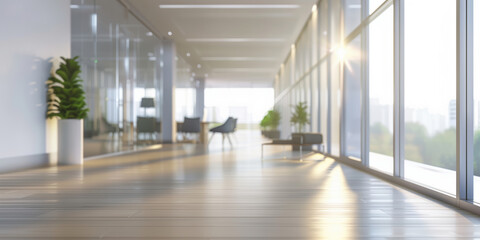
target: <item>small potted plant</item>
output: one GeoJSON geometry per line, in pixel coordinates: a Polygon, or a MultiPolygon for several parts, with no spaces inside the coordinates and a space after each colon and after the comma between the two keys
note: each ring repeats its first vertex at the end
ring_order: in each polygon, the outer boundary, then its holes
{"type": "Polygon", "coordinates": [[[277,110],[273,109],[269,111],[268,111],[264,118],[262,120],[260,124],[260,126],[262,130],[262,135],[263,135],[268,138],[272,139],[276,139],[280,138],[280,131],[277,129],[280,123],[280,118],[281,118],[280,114],[277,110]]]}
{"type": "MultiPolygon", "coordinates": [[[[293,106],[293,110],[292,115],[290,121],[296,131],[296,132],[292,133],[292,139],[295,141],[299,139],[301,134],[304,130],[304,127],[310,122],[309,117],[307,111],[307,106],[306,102],[299,102],[297,105],[293,106]]],[[[299,146],[293,146],[293,150],[299,150],[299,146]]],[[[304,147],[305,150],[309,150],[308,147],[304,147]]]]}
{"type": "Polygon", "coordinates": [[[47,105],[48,103],[47,114],[47,118],[58,118],[58,163],[65,165],[83,164],[83,119],[86,117],[89,110],[86,106],[85,95],[80,77],[81,68],[77,60],[79,57],[69,58],[60,57],[63,61],[60,66],[51,76],[47,81],[48,91],[48,96],[47,105]]]}

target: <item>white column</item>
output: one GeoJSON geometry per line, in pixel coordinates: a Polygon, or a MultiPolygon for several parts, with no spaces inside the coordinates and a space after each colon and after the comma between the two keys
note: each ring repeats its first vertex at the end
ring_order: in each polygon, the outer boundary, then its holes
{"type": "Polygon", "coordinates": [[[163,85],[162,106],[161,127],[162,135],[162,141],[168,143],[175,142],[176,136],[175,106],[175,91],[176,69],[176,50],[175,43],[169,39],[162,41],[163,46],[162,63],[163,61],[162,76],[163,85]]]}

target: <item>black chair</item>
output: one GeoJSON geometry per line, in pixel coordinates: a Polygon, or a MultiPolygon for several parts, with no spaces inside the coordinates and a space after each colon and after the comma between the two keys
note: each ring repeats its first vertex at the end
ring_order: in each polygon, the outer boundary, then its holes
{"type": "Polygon", "coordinates": [[[147,134],[147,132],[150,136],[151,137],[150,140],[153,140],[153,136],[155,135],[156,131],[156,127],[157,123],[155,118],[153,117],[137,117],[137,141],[139,138],[140,133],[147,134]]]}
{"type": "Polygon", "coordinates": [[[185,135],[186,134],[192,133],[195,134],[199,134],[201,130],[201,125],[200,118],[192,118],[184,117],[184,121],[179,130],[181,132],[184,134],[184,139],[186,138],[185,135]]]}
{"type": "Polygon", "coordinates": [[[200,133],[201,126],[200,123],[200,118],[192,118],[184,117],[184,121],[181,128],[181,132],[188,133],[200,133]]]}
{"type": "Polygon", "coordinates": [[[231,146],[233,146],[229,135],[235,131],[236,130],[237,120],[236,118],[230,117],[229,117],[224,124],[221,125],[216,127],[209,130],[212,134],[210,138],[208,143],[210,143],[215,133],[221,133],[222,135],[222,147],[226,136],[231,146]]]}

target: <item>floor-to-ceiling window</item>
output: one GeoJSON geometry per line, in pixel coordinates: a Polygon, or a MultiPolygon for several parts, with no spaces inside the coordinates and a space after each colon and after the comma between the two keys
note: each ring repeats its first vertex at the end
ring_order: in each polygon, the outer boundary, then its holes
{"type": "Polygon", "coordinates": [[[393,26],[393,6],[391,6],[377,18],[368,25],[368,70],[369,92],[369,138],[370,142],[369,149],[369,167],[391,174],[393,173],[393,93],[394,75],[393,71],[394,63],[393,49],[394,45],[393,26]]]}
{"type": "Polygon", "coordinates": [[[473,145],[474,156],[473,163],[474,185],[474,201],[478,203],[480,200],[480,0],[474,0],[473,3],[473,72],[474,76],[473,83],[474,88],[473,117],[472,115],[473,121],[474,132],[473,145]]]}
{"type": "Polygon", "coordinates": [[[386,2],[385,0],[368,0],[369,4],[369,14],[371,14],[377,10],[382,4],[386,2]]]}
{"type": "Polygon", "coordinates": [[[325,150],[327,152],[329,152],[330,146],[330,142],[329,113],[330,103],[329,105],[330,97],[329,86],[328,61],[329,45],[328,34],[329,30],[328,25],[328,1],[323,0],[319,2],[318,9],[318,24],[318,41],[319,63],[318,67],[319,83],[319,90],[320,126],[320,133],[322,133],[325,150]]]}
{"type": "Polygon", "coordinates": [[[456,192],[456,123],[455,119],[456,105],[456,26],[456,0],[406,0],[405,5],[405,70],[404,74],[405,82],[405,168],[405,178],[412,181],[452,194],[456,192]]]}
{"type": "Polygon", "coordinates": [[[361,0],[345,0],[344,3],[344,28],[345,36],[347,36],[356,28],[360,25],[362,18],[361,20],[362,14],[362,9],[361,0]]]}
{"type": "Polygon", "coordinates": [[[346,45],[343,55],[344,71],[343,70],[344,78],[344,98],[345,102],[344,109],[344,117],[345,131],[344,135],[345,145],[345,155],[356,160],[360,160],[361,154],[361,129],[362,121],[361,117],[362,111],[362,96],[361,61],[362,57],[361,50],[361,36],[359,35],[346,45]]]}
{"type": "Polygon", "coordinates": [[[354,35],[355,37],[338,50],[339,57],[343,64],[343,68],[344,90],[343,94],[345,103],[343,112],[344,132],[342,137],[345,139],[344,146],[344,154],[354,160],[360,160],[361,156],[361,130],[362,122],[361,118],[362,112],[362,41],[361,36],[359,32],[351,33],[361,24],[362,8],[360,0],[348,0],[344,2],[344,36],[354,35]]]}
{"type": "Polygon", "coordinates": [[[330,67],[330,95],[331,93],[330,102],[330,128],[331,133],[330,138],[331,142],[330,144],[331,154],[335,156],[340,156],[341,124],[341,106],[342,102],[341,83],[341,73],[342,62],[345,52],[344,48],[343,48],[341,39],[343,34],[341,31],[341,1],[329,1],[329,25],[331,32],[329,37],[331,54],[329,55],[330,67]]]}
{"type": "Polygon", "coordinates": [[[373,169],[390,175],[397,180],[413,183],[451,197],[455,196],[458,185],[459,199],[469,198],[473,190],[473,201],[480,202],[480,96],[480,59],[480,40],[480,0],[465,1],[447,0],[373,0],[365,1],[347,0],[343,1],[319,0],[306,26],[311,26],[312,22],[316,22],[316,46],[311,46],[310,50],[318,54],[317,58],[303,60],[306,45],[304,39],[309,33],[304,28],[285,63],[294,62],[288,65],[295,74],[285,75],[282,66],[278,74],[282,93],[277,95],[276,104],[285,108],[310,96],[314,114],[318,105],[318,118],[313,121],[325,138],[327,153],[344,160],[368,157],[362,164],[373,169]],[[301,61],[295,58],[295,54],[301,54],[301,61]],[[467,168],[457,169],[457,163],[467,168]],[[288,77],[288,82],[280,79],[288,77]],[[473,176],[473,184],[469,184],[473,176]]]}

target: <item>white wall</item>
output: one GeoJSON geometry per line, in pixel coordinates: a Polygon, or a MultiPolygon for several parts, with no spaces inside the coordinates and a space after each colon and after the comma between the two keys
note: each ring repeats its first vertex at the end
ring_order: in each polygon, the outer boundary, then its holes
{"type": "Polygon", "coordinates": [[[48,144],[49,151],[56,151],[55,144],[46,139],[56,139],[55,132],[50,132],[50,129],[54,129],[50,123],[47,131],[47,123],[45,119],[46,105],[46,88],[45,84],[51,69],[51,60],[60,56],[70,57],[70,0],[0,0],[0,160],[7,158],[26,159],[21,156],[36,155],[46,155],[48,144]]]}

